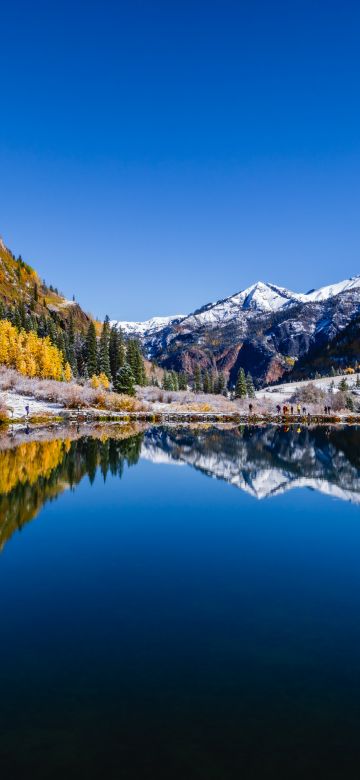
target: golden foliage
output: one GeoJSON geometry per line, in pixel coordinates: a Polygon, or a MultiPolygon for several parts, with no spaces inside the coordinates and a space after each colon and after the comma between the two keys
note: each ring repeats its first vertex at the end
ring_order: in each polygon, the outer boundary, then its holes
{"type": "Polygon", "coordinates": [[[42,378],[69,381],[71,377],[71,370],[69,364],[64,365],[64,360],[61,351],[51,343],[49,337],[41,338],[33,332],[20,331],[7,320],[0,320],[0,363],[16,369],[23,375],[31,377],[37,376],[42,378]]]}
{"type": "Polygon", "coordinates": [[[194,403],[188,405],[188,409],[191,411],[202,413],[203,412],[212,412],[213,410],[211,406],[207,403],[194,403]]]}
{"type": "Polygon", "coordinates": [[[95,374],[91,377],[90,384],[93,389],[97,389],[100,387],[107,389],[110,387],[110,382],[108,378],[105,374],[106,373],[101,372],[99,375],[95,375],[95,374]]]}

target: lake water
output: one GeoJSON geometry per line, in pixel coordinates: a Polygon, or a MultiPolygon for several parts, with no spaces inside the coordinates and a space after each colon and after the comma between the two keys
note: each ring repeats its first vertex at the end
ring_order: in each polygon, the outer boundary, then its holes
{"type": "Polygon", "coordinates": [[[1,604],[0,653],[0,767],[2,779],[83,778],[224,780],[235,778],[359,778],[360,762],[360,429],[198,429],[155,428],[134,434],[119,427],[90,436],[66,432],[38,441],[29,439],[18,445],[0,441],[0,582],[1,604]]]}

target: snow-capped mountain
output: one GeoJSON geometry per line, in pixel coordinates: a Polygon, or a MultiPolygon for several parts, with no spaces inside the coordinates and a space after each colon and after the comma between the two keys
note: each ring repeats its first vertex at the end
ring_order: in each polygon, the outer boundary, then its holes
{"type": "Polygon", "coordinates": [[[126,335],[140,338],[148,356],[169,368],[181,369],[191,373],[196,363],[206,370],[222,370],[232,381],[241,365],[252,373],[259,383],[278,379],[298,361],[320,345],[329,343],[360,314],[360,275],[337,283],[304,293],[297,293],[273,284],[259,282],[227,298],[206,305],[187,315],[175,315],[171,317],[155,317],[145,322],[116,322],[126,335]]]}
{"type": "Polygon", "coordinates": [[[117,321],[115,320],[110,322],[111,326],[116,325],[120,328],[124,334],[133,337],[150,337],[167,327],[172,325],[185,318],[186,315],[180,315],[168,316],[160,316],[151,318],[148,320],[140,322],[130,321],[117,321]]]}

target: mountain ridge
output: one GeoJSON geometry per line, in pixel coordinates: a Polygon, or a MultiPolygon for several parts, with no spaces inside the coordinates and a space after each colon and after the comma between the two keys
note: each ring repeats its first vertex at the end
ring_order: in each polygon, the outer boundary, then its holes
{"type": "Polygon", "coordinates": [[[140,339],[148,359],[154,359],[165,368],[183,370],[192,375],[196,365],[207,371],[223,371],[230,383],[235,381],[236,375],[240,367],[252,373],[258,385],[278,380],[293,370],[296,363],[302,360],[313,350],[323,349],[360,315],[360,276],[354,276],[339,282],[324,286],[305,293],[297,293],[272,283],[258,282],[231,296],[203,306],[186,315],[177,315],[162,318],[158,316],[141,323],[113,321],[124,333],[140,339]]]}
{"type": "MultiPolygon", "coordinates": [[[[217,301],[205,304],[199,308],[188,314],[164,315],[156,315],[144,321],[132,321],[112,320],[113,324],[118,324],[126,334],[127,326],[135,332],[137,325],[144,333],[150,325],[162,327],[178,320],[184,320],[215,308],[222,304],[236,299],[244,301],[244,308],[249,308],[249,300],[254,300],[261,309],[261,294],[255,295],[265,289],[272,290],[278,298],[284,297],[283,307],[291,302],[298,302],[303,303],[324,301],[341,293],[353,289],[360,288],[360,274],[333,284],[311,289],[306,293],[296,293],[291,290],[272,283],[259,280],[245,289],[217,301]]],[[[270,296],[267,298],[263,296],[263,312],[270,309],[270,296]]]]}

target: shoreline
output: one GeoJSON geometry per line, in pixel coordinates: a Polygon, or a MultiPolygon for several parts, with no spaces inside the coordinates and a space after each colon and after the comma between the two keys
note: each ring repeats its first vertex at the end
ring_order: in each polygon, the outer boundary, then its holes
{"type": "Polygon", "coordinates": [[[0,451],[26,442],[41,440],[45,441],[60,438],[75,440],[87,435],[97,439],[105,436],[109,438],[128,438],[145,431],[153,426],[184,427],[205,429],[212,425],[220,429],[236,429],[245,427],[258,428],[269,426],[287,431],[310,429],[319,427],[341,429],[360,426],[360,415],[356,418],[352,417],[340,418],[331,417],[326,419],[315,415],[304,418],[284,418],[254,417],[234,415],[231,419],[228,414],[221,419],[219,415],[209,415],[212,419],[203,419],[205,415],[192,415],[191,419],[183,414],[181,421],[178,415],[165,415],[164,418],[155,420],[143,414],[141,419],[136,415],[129,415],[112,419],[101,417],[97,419],[71,418],[52,418],[38,422],[19,420],[0,426],[0,451]]]}
{"type": "Polygon", "coordinates": [[[174,412],[164,411],[114,412],[110,412],[106,410],[94,409],[74,410],[60,409],[55,413],[47,413],[33,414],[4,419],[0,421],[0,429],[17,425],[34,425],[74,423],[80,424],[97,423],[120,423],[139,422],[160,424],[170,422],[186,422],[250,424],[271,424],[275,425],[294,424],[317,424],[321,425],[336,424],[360,425],[360,414],[349,413],[345,415],[329,414],[331,415],[309,413],[305,414],[253,414],[238,412],[218,412],[178,411],[174,412]]]}

